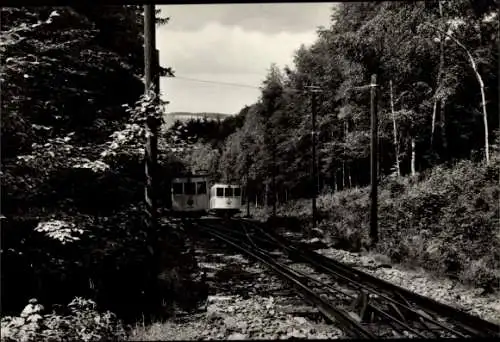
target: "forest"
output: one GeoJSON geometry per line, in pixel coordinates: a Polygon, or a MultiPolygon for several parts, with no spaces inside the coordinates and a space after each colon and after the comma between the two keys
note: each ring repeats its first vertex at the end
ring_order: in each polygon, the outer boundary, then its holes
{"type": "Polygon", "coordinates": [[[368,249],[370,173],[370,77],[376,73],[378,88],[378,116],[379,226],[380,242],[375,250],[397,262],[407,262],[485,289],[498,289],[500,270],[499,152],[498,51],[498,1],[426,1],[422,2],[374,2],[341,4],[332,11],[330,28],[318,28],[316,42],[309,47],[301,46],[295,53],[293,65],[281,69],[272,64],[261,86],[261,95],[257,101],[220,124],[197,121],[175,124],[171,131],[181,130],[182,137],[196,141],[182,158],[184,166],[197,170],[209,170],[215,180],[238,182],[245,187],[252,206],[251,214],[266,220],[273,215],[273,204],[277,204],[277,215],[300,219],[302,226],[311,228],[311,199],[315,182],[319,191],[320,236],[332,238],[339,247],[357,250],[368,249]],[[317,124],[316,139],[318,178],[312,179],[312,118],[311,93],[304,90],[313,84],[323,91],[316,95],[317,124]],[[220,139],[214,141],[211,133],[218,130],[220,139]]]}
{"type": "MultiPolygon", "coordinates": [[[[316,43],[296,50],[293,65],[281,69],[272,64],[256,102],[223,121],[197,120],[176,124],[159,137],[158,195],[164,209],[169,176],[185,169],[210,171],[213,179],[242,182],[251,199],[253,216],[268,218],[273,202],[278,204],[278,214],[309,222],[312,181],[319,187],[320,233],[350,249],[363,248],[368,229],[370,164],[370,94],[366,87],[372,74],[377,74],[379,126],[380,243],[376,250],[397,262],[411,261],[491,291],[497,291],[500,278],[499,184],[500,154],[498,79],[498,0],[340,3],[332,10],[330,27],[318,28],[316,43]],[[317,179],[311,179],[311,95],[303,90],[311,84],[323,89],[317,97],[317,179]]],[[[205,292],[187,240],[177,229],[170,229],[164,239],[144,227],[144,118],[140,116],[147,107],[163,116],[169,102],[158,104],[143,94],[143,24],[142,6],[122,6],[1,8],[2,145],[1,150],[2,316],[2,340],[75,339],[106,339],[126,336],[125,325],[143,319],[146,312],[153,319],[172,312],[175,300],[188,311],[205,292]],[[17,316],[28,303],[44,314],[30,320],[17,316]],[[143,267],[160,259],[165,272],[143,267]],[[150,250],[162,245],[160,256],[150,250]]],[[[175,75],[175,71],[164,65],[163,74],[175,75]]],[[[157,25],[168,25],[168,18],[159,18],[157,25]]]]}
{"type": "MultiPolygon", "coordinates": [[[[320,175],[316,182],[323,191],[335,191],[369,184],[370,90],[362,87],[369,84],[371,74],[377,74],[379,89],[379,169],[383,176],[414,176],[433,167],[463,159],[490,162],[498,134],[498,24],[495,1],[418,2],[410,6],[403,2],[343,4],[331,15],[332,27],[318,30],[318,40],[310,47],[301,46],[295,54],[294,65],[281,70],[273,64],[262,86],[262,95],[256,103],[243,109],[236,117],[236,130],[226,139],[215,169],[210,170],[219,177],[240,180],[245,178],[246,155],[250,156],[252,192],[264,194],[266,184],[270,186],[272,168],[276,168],[276,194],[278,198],[299,198],[305,196],[311,180],[311,97],[303,86],[315,85],[324,89],[317,102],[317,140],[320,175]]],[[[202,136],[204,131],[211,133],[213,128],[194,122],[189,126],[193,136],[202,136]]]]}

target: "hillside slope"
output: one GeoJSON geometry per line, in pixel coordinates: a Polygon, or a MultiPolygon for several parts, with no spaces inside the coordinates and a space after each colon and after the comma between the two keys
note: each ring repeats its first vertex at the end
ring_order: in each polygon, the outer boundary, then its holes
{"type": "MultiPolygon", "coordinates": [[[[386,181],[380,186],[379,205],[379,233],[380,241],[374,251],[389,256],[393,262],[422,267],[433,273],[457,279],[464,283],[483,288],[488,291],[498,290],[500,285],[500,209],[498,205],[500,193],[499,176],[500,162],[497,157],[489,167],[468,161],[462,161],[450,168],[440,166],[431,170],[424,180],[408,177],[386,181]]],[[[352,189],[332,194],[324,194],[319,197],[318,204],[321,220],[318,226],[327,241],[335,246],[353,251],[361,251],[368,242],[370,203],[370,187],[352,189]]],[[[297,218],[310,227],[311,200],[302,200],[290,202],[279,209],[278,214],[297,218]]],[[[261,217],[267,216],[260,210],[261,217]]]]}

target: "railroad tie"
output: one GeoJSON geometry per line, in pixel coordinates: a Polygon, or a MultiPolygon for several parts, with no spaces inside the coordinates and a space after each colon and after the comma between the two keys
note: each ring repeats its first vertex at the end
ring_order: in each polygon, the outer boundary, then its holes
{"type": "Polygon", "coordinates": [[[374,316],[370,309],[368,304],[369,300],[369,297],[366,292],[360,289],[358,295],[353,301],[351,305],[351,311],[357,314],[357,315],[360,319],[361,322],[372,321],[374,320],[374,316]]]}

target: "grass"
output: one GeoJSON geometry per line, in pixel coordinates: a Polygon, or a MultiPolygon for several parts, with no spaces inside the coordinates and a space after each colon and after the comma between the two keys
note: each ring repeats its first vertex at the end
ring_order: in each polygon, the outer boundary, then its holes
{"type": "MultiPolygon", "coordinates": [[[[379,196],[379,231],[380,243],[369,252],[378,254],[380,258],[389,258],[394,263],[399,263],[414,267],[421,267],[434,274],[445,275],[470,285],[483,288],[488,291],[497,291],[500,287],[500,217],[499,198],[500,192],[499,175],[500,163],[498,159],[494,159],[489,167],[468,161],[462,161],[450,168],[440,166],[430,170],[424,179],[407,177],[386,180],[380,185],[379,196]]],[[[360,251],[368,247],[369,215],[370,210],[369,187],[350,189],[342,192],[323,194],[318,199],[318,209],[322,218],[318,226],[324,233],[324,238],[331,242],[333,246],[353,251],[360,251]]],[[[293,216],[300,220],[307,231],[310,226],[310,200],[303,199],[279,207],[277,214],[283,216],[293,216]]],[[[255,217],[266,218],[266,213],[260,208],[255,211],[255,217]]]]}

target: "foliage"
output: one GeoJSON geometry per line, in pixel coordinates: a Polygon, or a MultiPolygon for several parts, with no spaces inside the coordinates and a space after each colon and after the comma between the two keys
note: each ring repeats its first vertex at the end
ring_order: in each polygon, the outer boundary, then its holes
{"type": "MultiPolygon", "coordinates": [[[[498,156],[490,166],[481,165],[468,161],[462,161],[451,167],[438,166],[434,168],[420,181],[410,177],[386,179],[381,186],[379,198],[379,229],[380,241],[376,248],[377,252],[391,257],[393,261],[421,266],[432,272],[457,278],[461,281],[489,290],[498,290],[500,266],[500,237],[498,228],[500,224],[500,211],[498,204],[500,189],[498,182],[500,174],[500,164],[498,156]]],[[[368,245],[369,217],[370,200],[369,195],[369,188],[355,188],[340,192],[321,195],[318,200],[318,208],[323,221],[318,225],[325,233],[325,238],[340,248],[359,250],[368,245]]],[[[301,200],[289,203],[280,209],[281,215],[300,218],[306,225],[310,220],[310,201],[301,200]]]]}
{"type": "Polygon", "coordinates": [[[43,313],[43,306],[37,304],[35,299],[30,300],[30,302],[18,317],[7,316],[2,318],[2,341],[35,341],[39,340],[54,341],[67,340],[98,341],[119,340],[125,337],[125,331],[122,325],[111,312],[101,312],[97,311],[95,302],[77,297],[71,301],[63,312],[46,314],[43,313]]]}
{"type": "MultiPolygon", "coordinates": [[[[195,291],[186,296],[179,292],[177,280],[185,286],[192,286],[189,280],[196,277],[196,265],[183,240],[177,237],[180,232],[173,227],[165,234],[149,230],[144,223],[143,199],[145,122],[152,118],[159,120],[165,104],[153,96],[141,96],[144,91],[140,73],[143,68],[142,28],[140,10],[131,6],[98,6],[94,8],[78,7],[41,7],[25,9],[2,8],[2,87],[8,101],[2,101],[2,217],[2,308],[6,314],[18,312],[29,298],[36,296],[47,307],[69,302],[74,296],[91,298],[102,307],[118,314],[122,319],[133,320],[141,316],[170,314],[172,310],[161,303],[194,301],[190,298],[199,294],[195,291]],[[178,276],[158,278],[160,266],[167,270],[177,269],[178,276]],[[149,253],[157,248],[157,242],[170,252],[171,258],[149,253]]],[[[180,145],[168,139],[163,141],[164,153],[170,153],[180,145]]],[[[70,321],[55,321],[51,322],[60,327],[70,321]]]]}
{"type": "Polygon", "coordinates": [[[470,157],[481,152],[484,147],[479,87],[466,55],[451,39],[444,39],[444,66],[440,68],[440,34],[431,27],[440,27],[467,46],[476,60],[485,83],[491,144],[494,139],[492,133],[498,126],[498,73],[492,71],[498,63],[498,12],[493,1],[485,1],[480,5],[466,1],[441,1],[442,15],[437,2],[412,3],[408,2],[350,3],[341,4],[333,10],[331,27],[319,30],[317,40],[309,47],[301,46],[295,53],[293,65],[285,67],[283,71],[273,65],[261,87],[261,96],[255,104],[249,107],[242,124],[234,134],[220,136],[226,146],[217,147],[221,155],[219,174],[227,179],[241,179],[245,177],[247,155],[252,156],[251,173],[252,192],[261,197],[276,165],[277,198],[299,198],[310,195],[311,181],[311,95],[305,91],[305,86],[318,85],[324,91],[317,96],[317,107],[319,188],[343,189],[366,185],[369,181],[370,92],[366,86],[375,72],[379,86],[378,106],[379,120],[380,172],[384,175],[393,174],[396,155],[395,140],[398,146],[401,171],[403,175],[410,173],[413,161],[420,172],[441,164],[470,157]],[[443,111],[439,111],[433,125],[432,115],[435,100],[443,101],[443,111]],[[394,116],[391,109],[389,89],[390,80],[393,84],[394,116]],[[396,123],[396,139],[394,140],[394,125],[396,123]]]}

